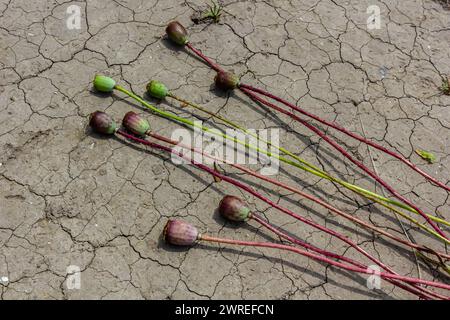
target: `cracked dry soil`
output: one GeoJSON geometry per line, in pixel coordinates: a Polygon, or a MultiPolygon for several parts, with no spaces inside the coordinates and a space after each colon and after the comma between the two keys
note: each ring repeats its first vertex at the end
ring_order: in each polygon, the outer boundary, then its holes
{"type": "MultiPolygon", "coordinates": [[[[205,3],[198,1],[125,0],[105,1],[0,0],[0,298],[5,299],[202,299],[209,298],[280,299],[402,299],[414,297],[382,280],[381,290],[368,290],[365,276],[354,275],[292,254],[281,254],[272,250],[232,248],[200,245],[188,250],[167,247],[159,238],[167,218],[177,216],[195,223],[203,231],[239,239],[266,239],[270,234],[252,227],[227,224],[214,213],[220,199],[227,193],[241,196],[270,220],[313,244],[371,264],[339,241],[290,219],[253,198],[190,167],[175,167],[166,156],[130,147],[118,140],[99,137],[86,130],[87,116],[95,110],[105,110],[119,119],[129,110],[138,110],[133,102],[120,95],[107,97],[92,93],[91,81],[96,73],[108,74],[140,95],[149,79],[161,79],[176,93],[250,128],[280,128],[282,145],[332,173],[380,193],[381,189],[315,136],[287,118],[258,107],[240,93],[218,94],[211,87],[215,73],[193,56],[175,48],[163,39],[165,25],[175,18],[188,27],[192,43],[223,66],[241,75],[245,81],[262,87],[403,154],[426,171],[446,182],[450,180],[450,112],[450,97],[439,93],[442,77],[450,75],[450,14],[439,1],[423,0],[311,0],[222,1],[225,12],[219,24],[193,24],[189,17],[205,3]],[[81,8],[81,29],[67,29],[67,8],[73,4],[81,8]],[[381,10],[381,29],[367,30],[368,5],[377,5],[381,10]],[[81,288],[69,289],[66,284],[68,266],[78,266],[81,272],[81,288]],[[427,164],[414,153],[415,148],[429,150],[438,156],[435,164],[427,164]]],[[[282,205],[345,234],[403,275],[419,275],[413,254],[343,220],[312,203],[276,189],[263,189],[263,193],[282,205]]],[[[371,168],[427,212],[437,212],[450,220],[448,193],[431,185],[396,160],[330,131],[371,168]]],[[[285,166],[276,178],[300,187],[351,213],[399,235],[403,235],[394,215],[328,182],[285,166]]],[[[168,136],[177,125],[140,109],[157,132],[168,136]]],[[[435,247],[434,240],[403,222],[416,241],[435,247]]],[[[178,105],[163,102],[160,107],[192,119],[192,115],[178,105]]],[[[435,276],[425,264],[420,263],[421,277],[432,280],[435,276]]],[[[208,125],[217,125],[208,117],[201,118],[208,125]]]]}

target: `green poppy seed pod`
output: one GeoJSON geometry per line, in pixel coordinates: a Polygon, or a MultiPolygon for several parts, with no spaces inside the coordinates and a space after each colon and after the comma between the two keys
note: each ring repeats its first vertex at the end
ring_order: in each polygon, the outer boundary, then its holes
{"type": "Polygon", "coordinates": [[[188,41],[188,37],[186,29],[177,21],[173,21],[168,24],[168,25],[166,29],[167,36],[168,36],[170,40],[177,44],[182,46],[186,44],[188,41]]]}
{"type": "Polygon", "coordinates": [[[94,131],[101,134],[113,134],[117,129],[117,125],[115,121],[107,114],[101,111],[96,111],[90,115],[90,119],[89,124],[94,131]]]}
{"type": "Polygon", "coordinates": [[[238,76],[230,72],[218,72],[215,78],[215,83],[218,88],[224,90],[232,90],[238,87],[240,83],[239,78],[238,76]]]}
{"type": "Polygon", "coordinates": [[[180,220],[170,219],[167,223],[164,229],[163,233],[163,237],[166,242],[173,245],[182,246],[190,246],[194,245],[199,236],[199,233],[196,227],[184,221],[180,220]]]}
{"type": "Polygon", "coordinates": [[[147,92],[150,96],[159,99],[163,99],[167,96],[168,92],[168,89],[163,83],[156,80],[152,80],[146,85],[147,92]]]}
{"type": "Polygon", "coordinates": [[[244,201],[239,198],[235,196],[230,195],[226,195],[221,201],[218,209],[220,214],[225,218],[229,220],[236,221],[247,221],[251,216],[250,210],[247,206],[244,201]]]}
{"type": "Polygon", "coordinates": [[[132,111],[129,111],[124,117],[122,123],[123,126],[129,131],[135,134],[140,136],[144,135],[150,130],[150,126],[148,121],[144,118],[132,111]]]}
{"type": "Polygon", "coordinates": [[[116,84],[116,83],[112,78],[105,76],[100,75],[96,75],[93,82],[94,86],[94,87],[97,91],[104,92],[112,92],[116,84]]]}

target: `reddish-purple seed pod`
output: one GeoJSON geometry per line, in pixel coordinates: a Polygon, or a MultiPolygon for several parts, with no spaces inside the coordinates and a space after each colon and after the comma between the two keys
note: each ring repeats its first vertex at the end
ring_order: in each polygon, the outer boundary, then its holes
{"type": "Polygon", "coordinates": [[[124,117],[122,123],[123,126],[129,131],[135,134],[140,136],[144,135],[150,130],[150,126],[147,120],[132,111],[129,111],[124,117]]]}
{"type": "Polygon", "coordinates": [[[234,74],[230,72],[218,72],[215,78],[215,83],[218,88],[224,90],[232,90],[238,87],[240,83],[239,78],[239,77],[234,74]]]}
{"type": "Polygon", "coordinates": [[[184,246],[191,246],[195,243],[199,236],[199,233],[196,227],[184,221],[175,219],[170,219],[167,223],[164,229],[163,234],[164,240],[168,243],[173,245],[184,246]]]}
{"type": "Polygon", "coordinates": [[[91,114],[89,124],[94,131],[101,134],[113,134],[117,129],[117,125],[115,121],[107,114],[104,112],[100,111],[96,111],[91,114]]]}
{"type": "Polygon", "coordinates": [[[225,218],[229,220],[236,221],[247,221],[251,216],[250,210],[247,206],[244,201],[239,198],[235,196],[230,195],[226,195],[221,201],[218,209],[220,214],[225,218]]]}
{"type": "Polygon", "coordinates": [[[166,29],[166,32],[170,40],[179,45],[185,45],[188,41],[188,37],[186,29],[177,21],[173,21],[168,24],[168,25],[166,29]]]}

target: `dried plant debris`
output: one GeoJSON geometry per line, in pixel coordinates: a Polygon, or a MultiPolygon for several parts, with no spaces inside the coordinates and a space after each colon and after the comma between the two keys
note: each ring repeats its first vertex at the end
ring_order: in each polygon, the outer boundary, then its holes
{"type": "Polygon", "coordinates": [[[418,149],[415,150],[415,151],[422,159],[426,160],[430,164],[435,162],[436,158],[436,156],[432,153],[424,150],[418,149]]]}

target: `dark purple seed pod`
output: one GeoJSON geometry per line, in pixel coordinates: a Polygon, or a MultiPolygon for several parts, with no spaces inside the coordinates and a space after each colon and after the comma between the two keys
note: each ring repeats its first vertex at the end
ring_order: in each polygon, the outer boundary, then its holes
{"type": "Polygon", "coordinates": [[[175,43],[179,45],[185,45],[188,41],[188,37],[186,29],[177,21],[173,21],[168,24],[168,25],[166,29],[166,32],[169,39],[175,43]]]}
{"type": "Polygon", "coordinates": [[[251,216],[250,210],[247,206],[244,201],[239,198],[235,196],[230,195],[226,195],[221,201],[218,209],[220,214],[225,218],[229,220],[236,221],[247,221],[251,216]]]}
{"type": "Polygon", "coordinates": [[[94,131],[101,134],[113,134],[117,129],[117,125],[115,121],[107,114],[104,112],[100,111],[96,111],[90,115],[90,119],[89,124],[94,131]]]}
{"type": "Polygon", "coordinates": [[[190,246],[194,245],[199,236],[199,233],[196,227],[184,221],[175,219],[170,219],[165,226],[163,233],[163,237],[166,242],[173,245],[182,246],[190,246]]]}
{"type": "Polygon", "coordinates": [[[129,131],[135,134],[140,136],[144,135],[150,130],[150,126],[147,120],[132,111],[129,111],[124,117],[122,123],[123,126],[129,131]]]}
{"type": "Polygon", "coordinates": [[[219,89],[224,90],[232,90],[238,87],[240,83],[239,78],[238,76],[230,72],[218,72],[215,78],[215,84],[219,89]]]}

